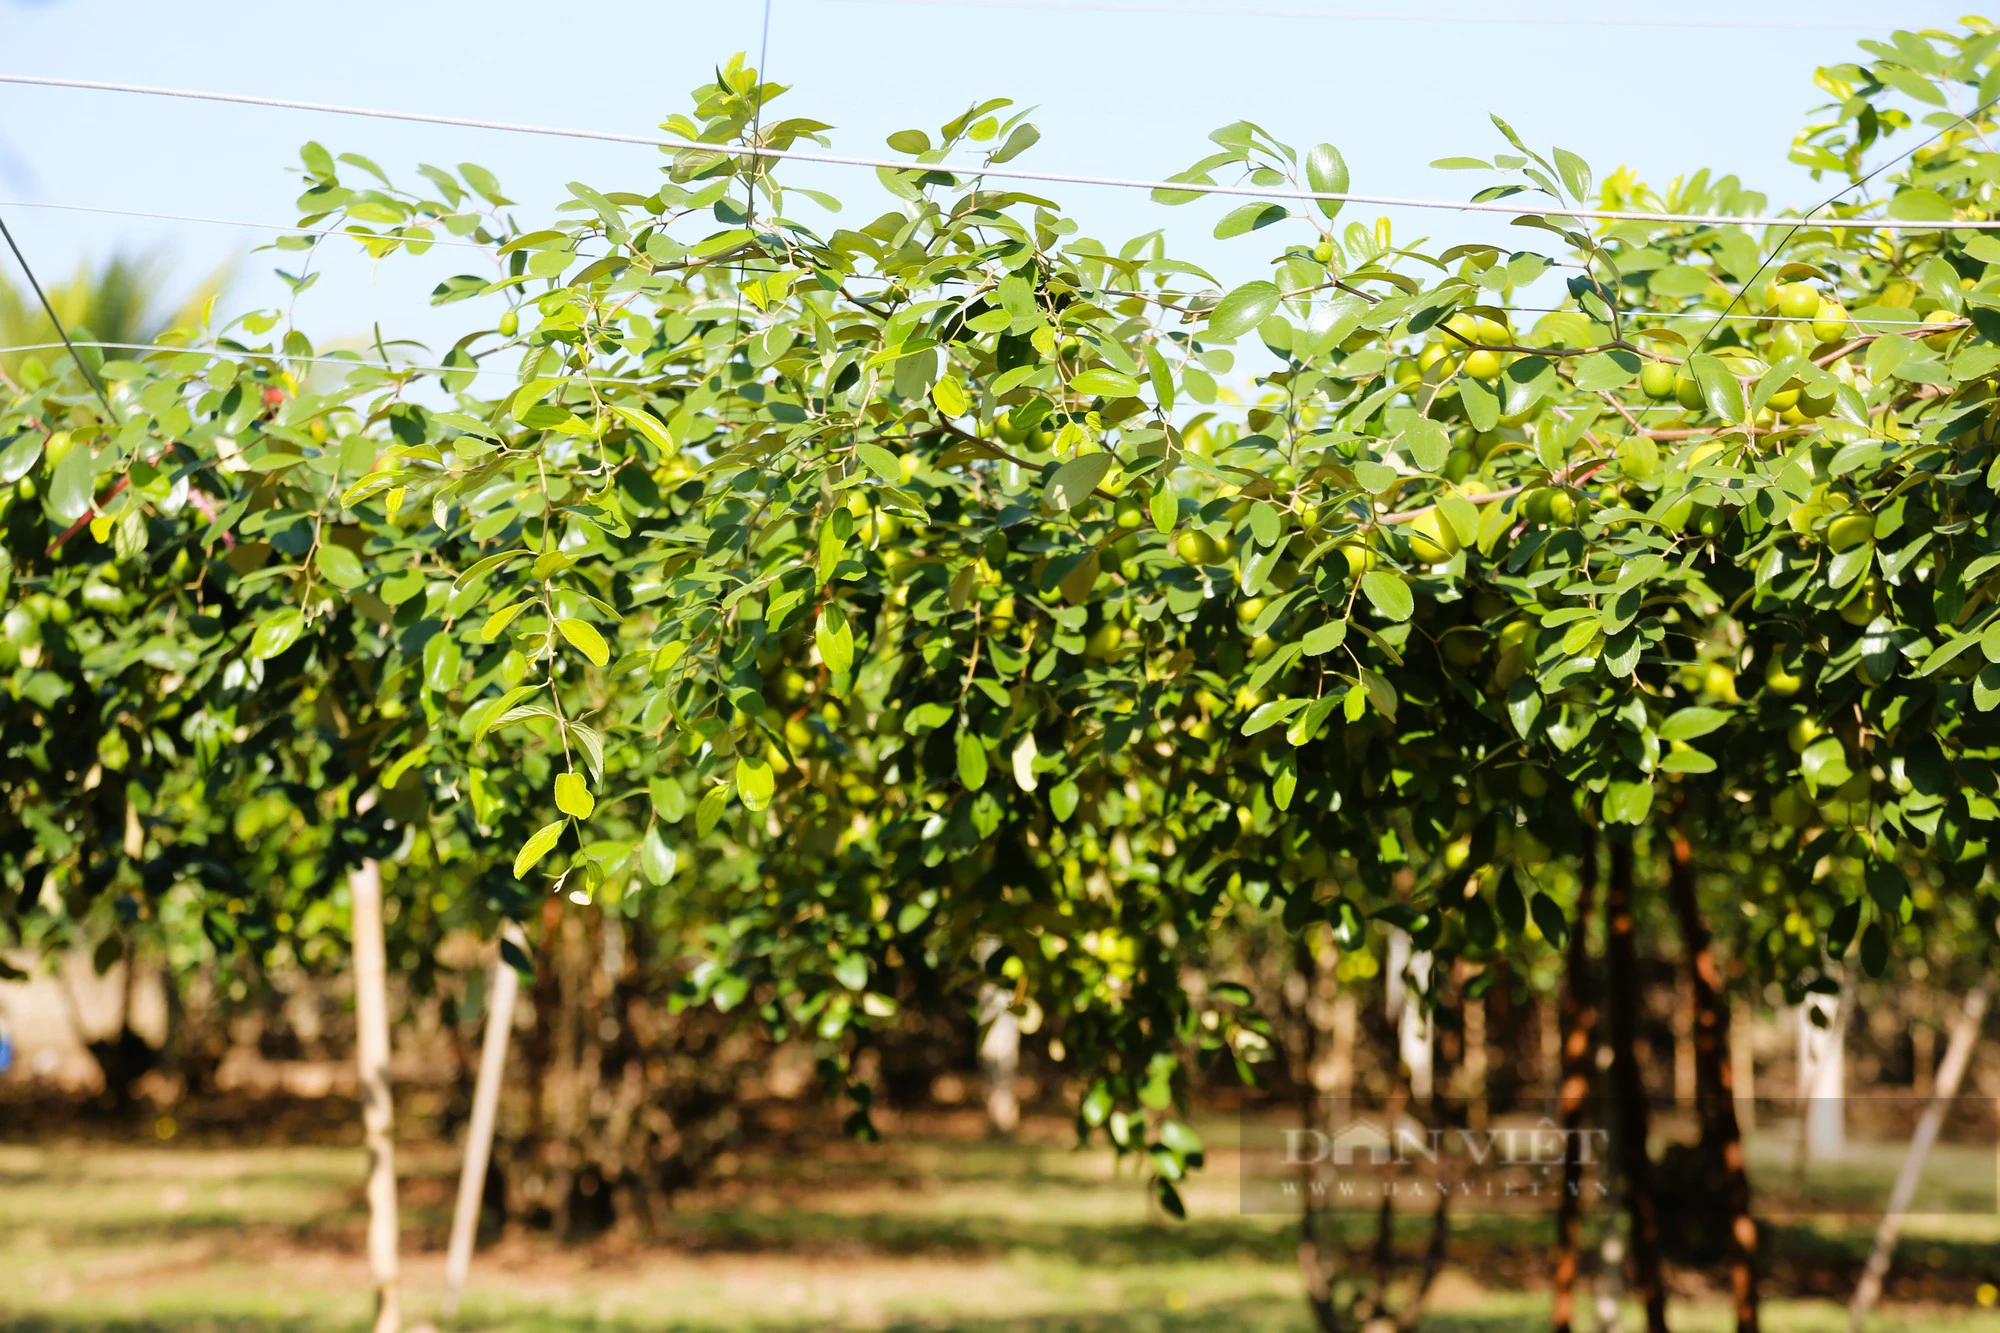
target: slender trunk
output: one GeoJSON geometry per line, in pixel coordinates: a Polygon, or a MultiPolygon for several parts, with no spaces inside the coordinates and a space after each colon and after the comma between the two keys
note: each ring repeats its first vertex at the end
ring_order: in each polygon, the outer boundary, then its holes
{"type": "Polygon", "coordinates": [[[369,1155],[366,1194],[368,1206],[367,1251],[371,1283],[377,1296],[373,1333],[398,1333],[400,1326],[398,1279],[398,1217],[393,1141],[393,1110],[389,1069],[390,1047],[380,865],[371,858],[349,873],[356,1005],[358,1073],[363,1104],[364,1141],[369,1155]]]}
{"type": "MultiPolygon", "coordinates": [[[[1295,964],[1305,983],[1305,1000],[1302,1011],[1299,1072],[1303,1076],[1295,1078],[1301,1129],[1309,1135],[1324,1133],[1327,1126],[1321,1086],[1326,1062],[1320,1027],[1323,1010],[1321,991],[1332,981],[1331,969],[1323,968],[1310,943],[1302,938],[1295,946],[1295,964]]],[[[1297,1256],[1309,1308],[1321,1333],[1337,1333],[1342,1324],[1333,1303],[1333,1268],[1325,1251],[1322,1211],[1316,1186],[1321,1182],[1320,1157],[1316,1153],[1300,1179],[1301,1217],[1297,1256]]]]}
{"type": "Polygon", "coordinates": [[[1847,966],[1843,968],[1839,994],[1831,1000],[1820,994],[1809,994],[1797,1012],[1799,1035],[1799,1087],[1802,1103],[1795,1169],[1796,1184],[1803,1189],[1808,1162],[1838,1157],[1845,1149],[1845,1040],[1854,1004],[1855,968],[1847,966]],[[1825,1016],[1824,1028],[1810,1021],[1815,1011],[1825,1016]]]}
{"type": "Polygon", "coordinates": [[[1756,1270],[1758,1233],[1751,1208],[1751,1189],[1747,1174],[1743,1141],[1736,1113],[1734,1074],[1728,1046],[1729,1023],[1721,975],[1697,900],[1691,847],[1679,828],[1668,831],[1669,890],[1683,939],[1693,1000],[1693,1033],[1696,1097],[1701,1119],[1703,1146],[1720,1165],[1724,1183],[1724,1203],[1728,1213],[1731,1287],[1738,1333],[1755,1333],[1759,1326],[1759,1299],[1756,1270]]]}
{"type": "Polygon", "coordinates": [[[1594,1070],[1594,1036],[1597,1024],[1597,984],[1592,972],[1588,935],[1595,906],[1598,872],[1596,830],[1587,824],[1582,829],[1578,866],[1579,890],[1567,948],[1564,987],[1560,1005],[1559,1083],[1559,1112],[1564,1133],[1565,1154],[1556,1223],[1553,1323],[1556,1333],[1569,1333],[1573,1320],[1576,1282],[1579,1268],[1579,1234],[1583,1172],[1583,1122],[1594,1070]]]}
{"type": "Polygon", "coordinates": [[[1746,1134],[1756,1129],[1756,1085],[1754,1051],[1754,1028],[1749,1006],[1740,1006],[1731,1012],[1730,1058],[1739,1130],[1746,1134]]]}
{"type": "Polygon", "coordinates": [[[1021,1039],[1020,1022],[1011,1007],[1013,996],[1007,989],[987,983],[980,987],[979,1014],[983,1030],[978,1052],[984,1082],[986,1111],[991,1131],[1002,1136],[1012,1135],[1019,1126],[1020,1108],[1016,1090],[1021,1039]]]}
{"type": "Polygon", "coordinates": [[[1661,1267],[1657,1208],[1651,1185],[1648,1145],[1648,1108],[1637,1048],[1640,997],[1634,909],[1633,850],[1628,832],[1612,840],[1606,905],[1609,1012],[1613,1054],[1611,1073],[1631,1230],[1630,1242],[1636,1276],[1645,1308],[1649,1333],[1667,1333],[1666,1298],[1661,1267]]]}
{"type": "MultiPolygon", "coordinates": [[[[503,955],[496,960],[488,996],[485,1032],[448,1251],[443,1309],[447,1319],[456,1314],[468,1273],[479,1221],[509,1041],[519,993],[519,974],[503,955]]],[[[502,938],[525,952],[525,940],[517,924],[509,920],[502,926],[502,938]]]]}
{"type": "Polygon", "coordinates": [[[1468,1127],[1476,1131],[1484,1130],[1487,1123],[1487,1096],[1490,1073],[1488,1054],[1487,1009],[1484,997],[1464,1001],[1462,1056],[1457,1078],[1468,1127]]]}
{"type": "Polygon", "coordinates": [[[1850,1305],[1850,1333],[1859,1333],[1865,1317],[1881,1293],[1906,1210],[1919,1183],[1923,1165],[1940,1132],[1945,1114],[1954,1098],[1977,1042],[1990,996],[1990,981],[1984,981],[1966,996],[1950,1037],[1945,1057],[1938,1072],[1934,1092],[1925,1109],[1906,1154],[1881,1221],[1867,1266],[1850,1305]]]}

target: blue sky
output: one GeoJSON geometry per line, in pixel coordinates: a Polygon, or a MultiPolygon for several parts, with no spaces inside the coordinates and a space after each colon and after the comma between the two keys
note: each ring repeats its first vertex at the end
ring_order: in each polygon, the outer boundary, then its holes
{"type": "MultiPolygon", "coordinates": [[[[1790,136],[1821,97],[1809,80],[1816,65],[1851,57],[1862,26],[1949,25],[1963,3],[1766,0],[1650,6],[1478,4],[1468,0],[1307,0],[1265,5],[1134,0],[958,1],[773,0],[767,70],[794,88],[781,107],[833,123],[835,150],[879,155],[885,134],[906,126],[936,127],[977,97],[1006,96],[1035,107],[1044,139],[1022,162],[1053,171],[1150,177],[1174,172],[1202,154],[1211,128],[1247,117],[1301,147],[1326,139],[1344,150],[1357,192],[1462,198],[1474,181],[1426,166],[1433,158],[1495,149],[1486,112],[1503,114],[1533,145],[1559,144],[1585,156],[1601,175],[1623,162],[1658,181],[1703,166],[1738,173],[1781,206],[1813,203],[1826,192],[1784,159],[1790,136]],[[1513,21],[1564,16],[1675,23],[1826,25],[1819,28],[1671,27],[1513,21]]],[[[764,11],[760,1],[551,4],[344,0],[337,4],[0,0],[0,71],[146,83],[648,134],[731,51],[757,51],[764,11]]],[[[565,181],[650,191],[659,165],[654,150],[101,93],[0,86],[0,198],[289,221],[298,144],[309,138],[372,157],[396,176],[423,162],[478,161],[495,171],[529,220],[563,197],[565,181]]],[[[301,304],[301,322],[328,341],[368,330],[449,341],[462,316],[427,307],[432,284],[467,265],[442,253],[424,262],[341,260],[301,304]]],[[[259,242],[257,233],[1,206],[31,259],[49,277],[115,249],[165,249],[190,276],[259,242]]],[[[1112,242],[1164,224],[1176,248],[1231,282],[1255,276],[1268,245],[1208,238],[1225,204],[1159,210],[1140,192],[1068,186],[1054,191],[1091,233],[1112,242]]],[[[847,199],[849,220],[871,218],[888,202],[868,172],[819,167],[790,178],[847,199]]],[[[1394,214],[1398,236],[1508,240],[1503,220],[1394,214]]],[[[270,255],[248,255],[232,298],[238,307],[279,301],[270,255]]]]}

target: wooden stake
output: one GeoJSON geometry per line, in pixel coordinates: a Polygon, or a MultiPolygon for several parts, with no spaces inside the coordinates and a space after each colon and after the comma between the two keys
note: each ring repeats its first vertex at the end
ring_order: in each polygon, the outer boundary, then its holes
{"type": "MultiPolygon", "coordinates": [[[[503,953],[495,961],[488,997],[484,1038],[447,1256],[443,1313],[447,1319],[456,1315],[469,1272],[481,1208],[507,1054],[519,993],[519,975],[503,953]]],[[[502,925],[501,938],[526,956],[525,939],[517,923],[510,920],[502,925]]]]}

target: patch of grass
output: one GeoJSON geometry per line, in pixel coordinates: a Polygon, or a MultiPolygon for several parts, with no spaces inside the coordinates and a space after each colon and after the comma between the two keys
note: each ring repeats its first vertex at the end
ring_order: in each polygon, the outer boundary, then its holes
{"type": "MultiPolygon", "coordinates": [[[[1216,1162],[1187,1192],[1193,1220],[1174,1224],[1153,1212],[1142,1184],[1097,1154],[1070,1152],[1056,1128],[1013,1145],[908,1136],[877,1147],[833,1140],[747,1158],[677,1207],[665,1234],[649,1247],[612,1240],[567,1251],[539,1237],[511,1237],[478,1259],[461,1329],[547,1333],[795,1333],[837,1327],[912,1333],[1308,1333],[1295,1267],[1293,1218],[1243,1214],[1226,1133],[1210,1133],[1216,1162]]],[[[329,1333],[366,1329],[369,1314],[361,1253],[361,1153],[347,1149],[90,1146],[0,1148],[0,1324],[13,1333],[329,1333]]],[[[1444,1333],[1521,1333],[1546,1327],[1546,1217],[1472,1215],[1454,1225],[1453,1260],[1423,1326],[1444,1333]]],[[[1888,1307],[1873,1329],[2000,1333],[2000,1316],[1972,1306],[1972,1287],[2000,1272],[2000,1220],[1990,1214],[1916,1220],[1903,1255],[1925,1284],[1898,1288],[1932,1303],[1888,1307]]],[[[1765,1321],[1777,1333],[1837,1333],[1845,1327],[1843,1297],[1868,1243],[1872,1217],[1768,1226],[1774,1296],[1765,1321]]],[[[406,1315],[411,1323],[434,1316],[441,1290],[441,1250],[454,1163],[448,1148],[420,1146],[404,1154],[406,1315]]],[[[1677,1301],[1675,1328],[1720,1333],[1731,1324],[1721,1300],[1677,1301]]],[[[1334,1219],[1340,1242],[1358,1257],[1372,1238],[1372,1217],[1352,1213],[1334,1219]]],[[[1402,1253],[1420,1252],[1426,1217],[1400,1218],[1402,1253]]]]}

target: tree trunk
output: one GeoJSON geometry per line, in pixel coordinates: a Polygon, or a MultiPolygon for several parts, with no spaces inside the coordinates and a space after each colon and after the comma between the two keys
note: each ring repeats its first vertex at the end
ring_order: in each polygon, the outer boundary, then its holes
{"type": "Polygon", "coordinates": [[[1429,1012],[1411,991],[1410,981],[1427,994],[1430,984],[1434,959],[1428,952],[1412,952],[1409,934],[1391,928],[1388,974],[1385,990],[1388,1015],[1396,1024],[1399,1058],[1407,1073],[1411,1098],[1418,1106],[1427,1108],[1433,1095],[1434,1067],[1433,1029],[1429,1012]]]}
{"type": "Polygon", "coordinates": [[[1951,1033],[1945,1058],[1938,1072],[1934,1092],[1920,1120],[1891,1193],[1867,1266],[1850,1305],[1850,1333],[1858,1333],[1866,1316],[1881,1292],[1906,1210],[1919,1183],[1924,1162],[1939,1134],[1945,1114],[1954,1098],[1977,1042],[1989,1000],[1991,981],[1984,981],[1966,996],[1951,1033]]]}
{"type": "Polygon", "coordinates": [[[1635,1273],[1645,1307],[1649,1333],[1667,1333],[1666,1297],[1661,1268],[1657,1205],[1652,1189],[1648,1145],[1649,1115],[1637,1044],[1640,998],[1634,910],[1633,853],[1629,832],[1612,839],[1606,901],[1609,1013],[1613,1052],[1611,1073],[1628,1210],[1631,1220],[1630,1243],[1635,1273]]]}
{"type": "Polygon", "coordinates": [[[397,1193],[393,1141],[393,1110],[389,1069],[390,1047],[380,865],[371,858],[349,873],[357,1029],[357,1057],[368,1165],[366,1195],[368,1206],[367,1251],[371,1283],[377,1296],[373,1333],[399,1333],[397,1193]]]}
{"type": "Polygon", "coordinates": [[[1754,1130],[1757,1122],[1755,1062],[1754,1057],[1754,1026],[1750,1009],[1746,1004],[1731,1013],[1730,1057],[1739,1128],[1744,1134],[1754,1130]]]}
{"type": "Polygon", "coordinates": [[[1801,1125],[1796,1172],[1802,1184],[1808,1161],[1836,1158],[1845,1150],[1845,1039],[1854,1005],[1855,970],[1845,966],[1838,996],[1832,998],[1810,993],[1797,1011],[1799,1038],[1799,1089],[1802,1100],[1801,1125]],[[1814,1011],[1825,1016],[1824,1028],[1811,1021],[1814,1011]]]}
{"type": "Polygon", "coordinates": [[[1701,1119],[1703,1147],[1719,1164],[1724,1184],[1724,1202],[1728,1215],[1731,1287],[1738,1333],[1755,1333],[1759,1326],[1759,1299],[1756,1270],[1758,1234],[1752,1211],[1743,1140],[1736,1116],[1734,1073],[1728,1047],[1729,1020],[1711,940],[1699,910],[1691,848],[1680,828],[1668,830],[1670,896],[1682,934],[1693,1000],[1693,1033],[1696,1097],[1701,1119]]]}
{"type": "MultiPolygon", "coordinates": [[[[468,1274],[481,1212],[507,1052],[519,993],[519,975],[503,954],[496,959],[488,995],[485,1031],[448,1251],[443,1309],[446,1318],[455,1317],[468,1274]]],[[[501,938],[525,952],[525,939],[516,923],[509,921],[502,926],[501,938]]]]}
{"type": "Polygon", "coordinates": [[[1016,1087],[1019,1064],[1021,1032],[1019,1019],[1012,1010],[1012,992],[987,982],[981,986],[978,1001],[982,1033],[978,1053],[985,1087],[985,1103],[990,1131],[1003,1136],[1011,1136],[1019,1126],[1020,1110],[1016,1087]]]}
{"type": "Polygon", "coordinates": [[[1569,1333],[1574,1316],[1575,1289],[1579,1266],[1579,1231],[1584,1160],[1582,1150],[1584,1115],[1592,1083],[1598,1000],[1587,939],[1595,906],[1598,872],[1596,830],[1587,824],[1582,829],[1578,866],[1579,890],[1566,953],[1566,973],[1560,1007],[1561,1035],[1558,1050],[1560,1081],[1558,1096],[1565,1151],[1556,1222],[1553,1323],[1556,1333],[1569,1333]]]}

